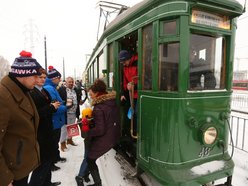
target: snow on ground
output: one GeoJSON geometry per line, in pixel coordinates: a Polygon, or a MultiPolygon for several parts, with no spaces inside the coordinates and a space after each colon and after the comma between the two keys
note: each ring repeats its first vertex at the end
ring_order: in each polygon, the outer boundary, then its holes
{"type": "MultiPolygon", "coordinates": [[[[66,157],[67,161],[64,163],[57,163],[56,165],[60,167],[61,169],[52,173],[52,182],[58,181],[62,182],[61,186],[76,186],[75,177],[78,174],[81,163],[83,159],[84,151],[84,146],[83,139],[80,137],[74,137],[73,140],[79,146],[73,146],[69,145],[67,151],[65,152],[61,152],[61,157],[66,157]]],[[[99,166],[100,174],[102,179],[103,185],[104,186],[140,186],[139,182],[135,179],[130,176],[130,178],[126,179],[127,174],[124,170],[122,166],[118,163],[114,157],[116,153],[112,150],[107,153],[100,158],[97,162],[99,166]]],[[[84,185],[92,184],[93,182],[92,178],[90,177],[92,181],[84,185]]],[[[131,174],[135,171],[133,170],[129,170],[130,174],[131,174]]]]}
{"type": "MultiPolygon", "coordinates": [[[[62,182],[61,186],[76,186],[75,177],[78,173],[81,163],[83,159],[84,147],[83,139],[80,137],[74,137],[73,139],[79,146],[68,146],[68,151],[61,153],[61,156],[67,158],[67,162],[63,163],[56,163],[61,169],[57,171],[53,172],[52,181],[60,181],[62,182]]],[[[96,162],[99,166],[100,174],[103,181],[103,186],[140,186],[136,179],[130,178],[126,179],[127,173],[122,166],[118,163],[114,157],[114,151],[110,151],[99,159],[100,160],[96,162]]],[[[248,153],[241,151],[236,149],[234,155],[233,159],[235,162],[235,166],[233,178],[233,186],[248,186],[248,153]]],[[[129,173],[132,174],[134,170],[128,170],[129,173]]],[[[218,181],[215,183],[224,183],[221,179],[222,182],[218,181]]],[[[92,181],[84,185],[87,185],[94,182],[92,181]]]]}

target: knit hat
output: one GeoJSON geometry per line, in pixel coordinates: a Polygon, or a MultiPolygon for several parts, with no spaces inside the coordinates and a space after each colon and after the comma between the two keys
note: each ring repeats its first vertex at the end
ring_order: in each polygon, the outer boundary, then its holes
{"type": "Polygon", "coordinates": [[[23,51],[20,52],[20,57],[15,58],[15,60],[13,64],[11,65],[11,69],[10,74],[14,76],[15,77],[26,77],[30,76],[39,75],[41,74],[41,69],[43,69],[39,63],[38,63],[36,59],[32,58],[32,53],[28,52],[23,50],[23,51]]]}
{"type": "Polygon", "coordinates": [[[131,57],[131,56],[129,52],[125,50],[121,50],[119,53],[119,61],[121,62],[125,61],[132,58],[131,57]]]}
{"type": "Polygon", "coordinates": [[[61,76],[60,72],[57,71],[53,66],[49,66],[48,69],[47,77],[50,79],[60,78],[61,76]]]}

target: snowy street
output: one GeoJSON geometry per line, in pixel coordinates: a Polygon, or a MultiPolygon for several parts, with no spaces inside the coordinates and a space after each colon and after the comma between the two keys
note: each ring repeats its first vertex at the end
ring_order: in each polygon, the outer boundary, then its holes
{"type": "MultiPolygon", "coordinates": [[[[59,163],[57,164],[61,169],[57,171],[53,172],[52,181],[60,181],[62,182],[61,186],[71,186],[76,185],[75,177],[78,173],[80,165],[83,159],[83,155],[84,145],[82,137],[74,137],[74,141],[79,145],[77,146],[68,146],[68,152],[61,152],[61,156],[67,158],[67,162],[63,163],[59,163]]],[[[104,186],[138,186],[140,185],[137,180],[132,178],[126,179],[125,176],[127,174],[116,160],[114,157],[115,153],[111,151],[101,157],[99,161],[97,162],[99,166],[100,172],[104,186]]],[[[233,160],[235,161],[235,167],[234,171],[233,182],[232,181],[233,186],[248,186],[248,154],[241,151],[235,150],[234,156],[233,160]]],[[[127,170],[132,175],[133,170],[127,170]]],[[[215,183],[224,183],[218,181],[215,183]]],[[[231,152],[231,147],[228,151],[231,152]]]]}

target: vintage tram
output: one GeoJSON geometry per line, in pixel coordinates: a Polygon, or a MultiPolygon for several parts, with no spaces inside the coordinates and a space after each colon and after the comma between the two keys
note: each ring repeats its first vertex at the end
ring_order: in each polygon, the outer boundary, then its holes
{"type": "Polygon", "coordinates": [[[122,136],[120,143],[120,152],[130,157],[135,156],[135,163],[140,174],[144,173],[149,176],[151,185],[185,186],[205,185],[224,178],[223,185],[231,185],[234,164],[228,152],[230,101],[232,90],[232,79],[233,71],[235,34],[237,17],[243,13],[243,8],[236,0],[144,0],[118,15],[106,28],[93,51],[85,70],[86,85],[90,85],[98,78],[103,78],[106,82],[109,89],[117,92],[117,101],[121,108],[122,136]],[[138,54],[138,77],[137,124],[137,134],[133,133],[132,122],[126,115],[129,105],[121,104],[119,98],[122,87],[122,67],[118,60],[118,52],[124,49],[134,54],[138,54]]]}

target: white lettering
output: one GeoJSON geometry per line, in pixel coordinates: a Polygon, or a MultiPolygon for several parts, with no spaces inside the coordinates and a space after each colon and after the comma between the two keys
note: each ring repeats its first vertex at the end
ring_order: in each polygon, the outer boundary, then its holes
{"type": "Polygon", "coordinates": [[[12,73],[19,74],[37,74],[37,71],[34,69],[30,70],[32,69],[12,69],[12,73]]]}

